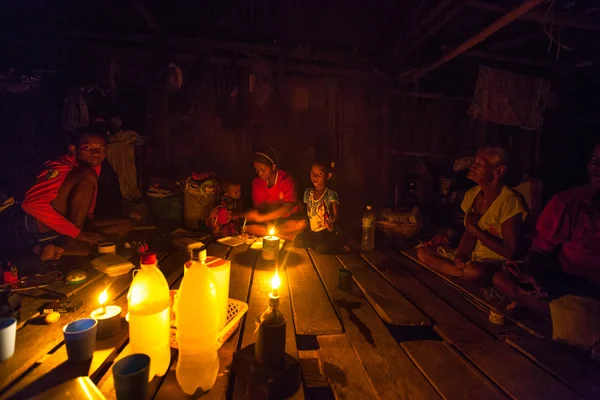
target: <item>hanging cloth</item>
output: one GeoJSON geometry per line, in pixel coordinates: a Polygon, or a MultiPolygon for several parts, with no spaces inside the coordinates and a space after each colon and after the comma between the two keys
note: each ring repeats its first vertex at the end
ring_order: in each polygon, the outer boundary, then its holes
{"type": "Polygon", "coordinates": [[[506,125],[519,126],[525,129],[534,130],[541,129],[543,122],[543,116],[550,90],[550,81],[545,79],[527,76],[485,66],[480,66],[478,79],[471,105],[467,114],[476,119],[506,125]]]}
{"type": "Polygon", "coordinates": [[[142,195],[137,184],[137,173],[135,159],[135,144],[141,145],[143,142],[143,138],[133,131],[120,131],[110,136],[107,148],[107,157],[111,165],[118,176],[122,196],[127,199],[133,201],[138,200],[142,195]]]}

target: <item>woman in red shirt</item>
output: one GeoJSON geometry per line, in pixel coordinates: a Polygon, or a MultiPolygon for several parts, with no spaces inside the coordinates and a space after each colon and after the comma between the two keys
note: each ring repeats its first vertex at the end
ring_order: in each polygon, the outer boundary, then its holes
{"type": "Polygon", "coordinates": [[[254,209],[248,212],[246,216],[248,222],[256,223],[247,226],[247,232],[259,236],[267,235],[270,228],[275,228],[277,235],[287,240],[291,240],[306,227],[306,217],[301,211],[294,179],[286,172],[277,168],[277,156],[272,147],[255,152],[254,157],[254,165],[257,175],[252,184],[252,194],[254,209]]]}
{"type": "Polygon", "coordinates": [[[494,285],[501,291],[517,302],[528,308],[540,311],[545,314],[549,313],[548,301],[538,301],[525,294],[518,288],[525,283],[539,285],[552,299],[568,294],[574,294],[587,297],[600,297],[600,142],[593,147],[592,156],[588,164],[589,184],[556,194],[546,206],[537,223],[537,231],[531,248],[523,261],[524,275],[521,282],[517,282],[506,272],[499,272],[494,277],[494,285]],[[558,258],[554,257],[557,252],[558,258]]]}

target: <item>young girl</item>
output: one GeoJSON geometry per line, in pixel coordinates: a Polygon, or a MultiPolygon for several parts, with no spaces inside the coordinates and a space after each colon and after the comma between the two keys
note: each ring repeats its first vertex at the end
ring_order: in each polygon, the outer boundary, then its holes
{"type": "Polygon", "coordinates": [[[328,187],[328,182],[332,176],[333,163],[326,163],[317,161],[313,163],[310,174],[311,181],[315,187],[305,191],[303,200],[306,204],[310,230],[303,233],[296,243],[297,247],[305,247],[314,248],[317,252],[324,253],[333,253],[337,244],[337,234],[335,226],[339,213],[339,199],[337,193],[328,187]]]}

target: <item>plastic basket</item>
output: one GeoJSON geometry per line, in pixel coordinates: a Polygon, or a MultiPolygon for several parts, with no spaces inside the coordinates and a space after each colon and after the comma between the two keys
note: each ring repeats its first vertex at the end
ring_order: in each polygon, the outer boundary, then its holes
{"type": "MultiPolygon", "coordinates": [[[[227,321],[224,327],[218,332],[217,339],[217,348],[220,348],[236,330],[240,324],[241,319],[248,310],[248,305],[244,302],[229,298],[227,309],[227,321]]],[[[173,348],[178,349],[178,344],[176,336],[177,329],[175,315],[173,308],[173,304],[178,294],[178,290],[171,290],[170,321],[171,327],[170,346],[173,348]]]]}
{"type": "Polygon", "coordinates": [[[388,236],[395,236],[399,237],[408,238],[417,235],[421,230],[424,224],[420,223],[408,224],[398,223],[386,221],[376,221],[376,227],[382,231],[388,236]]]}

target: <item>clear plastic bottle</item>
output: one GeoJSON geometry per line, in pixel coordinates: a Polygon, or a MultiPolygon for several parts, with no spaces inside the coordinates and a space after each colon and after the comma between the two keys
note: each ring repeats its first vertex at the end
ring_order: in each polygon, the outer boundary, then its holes
{"type": "Polygon", "coordinates": [[[374,240],[375,230],[375,215],[370,205],[367,205],[362,220],[362,230],[361,251],[373,251],[375,244],[374,240]]]}
{"type": "Polygon", "coordinates": [[[176,312],[177,318],[177,337],[179,348],[179,353],[176,371],[176,378],[183,391],[189,395],[193,395],[199,387],[206,392],[213,387],[219,370],[219,363],[217,351],[217,326],[218,322],[217,301],[217,289],[214,279],[207,266],[199,260],[199,252],[195,251],[186,273],[180,286],[176,312]]]}
{"type": "Polygon", "coordinates": [[[132,353],[144,353],[151,357],[149,381],[156,375],[163,376],[169,368],[171,353],[170,349],[169,290],[168,284],[163,274],[158,268],[155,253],[146,253],[142,255],[140,269],[135,276],[132,282],[127,296],[128,300],[128,311],[130,344],[132,353]]]}

